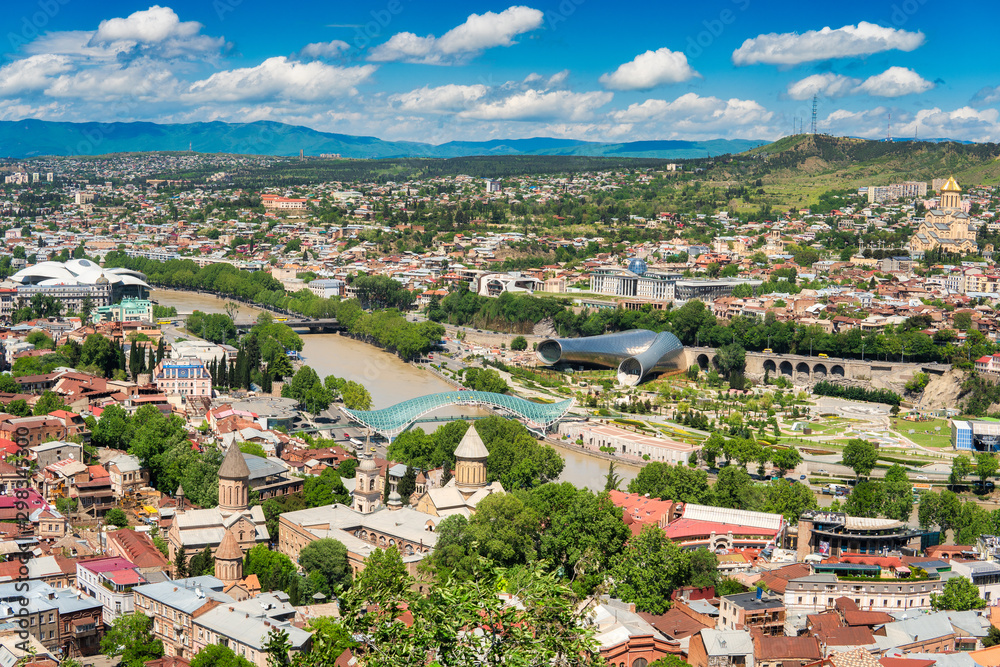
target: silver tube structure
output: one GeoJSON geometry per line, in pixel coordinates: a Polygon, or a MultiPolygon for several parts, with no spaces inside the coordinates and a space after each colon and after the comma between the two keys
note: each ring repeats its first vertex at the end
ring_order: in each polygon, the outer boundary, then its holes
{"type": "Polygon", "coordinates": [[[619,383],[635,386],[649,373],[663,371],[677,366],[677,359],[684,348],[674,334],[666,332],[658,333],[638,329],[590,337],[548,339],[539,344],[536,355],[543,364],[552,365],[562,362],[591,364],[618,369],[619,383]]]}

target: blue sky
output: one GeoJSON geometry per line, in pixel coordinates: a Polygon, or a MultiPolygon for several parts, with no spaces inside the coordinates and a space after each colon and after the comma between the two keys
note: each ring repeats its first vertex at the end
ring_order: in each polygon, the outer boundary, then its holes
{"type": "Polygon", "coordinates": [[[842,1],[818,4],[738,0],[712,0],[696,3],[615,3],[598,0],[553,0],[524,4],[407,0],[341,3],[304,0],[284,4],[257,0],[167,0],[163,5],[124,1],[34,0],[9,4],[1,17],[0,120],[35,118],[76,121],[151,120],[161,122],[278,120],[326,131],[430,142],[550,136],[601,141],[727,138],[774,139],[792,132],[796,117],[809,124],[813,94],[819,96],[819,130],[835,134],[883,138],[891,114],[893,136],[946,137],[978,141],[1000,141],[1000,75],[992,65],[992,32],[1000,9],[988,3],[944,3],[939,0],[842,1]]]}

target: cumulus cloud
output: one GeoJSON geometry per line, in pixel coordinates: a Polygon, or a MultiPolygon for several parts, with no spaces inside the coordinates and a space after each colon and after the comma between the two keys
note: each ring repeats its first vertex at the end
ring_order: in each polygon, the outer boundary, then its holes
{"type": "Polygon", "coordinates": [[[196,57],[219,52],[225,45],[225,39],[201,34],[202,24],[195,21],[181,21],[172,8],[155,5],[146,10],[137,11],[124,18],[113,18],[102,21],[88,44],[92,46],[101,46],[114,48],[120,52],[131,52],[167,58],[196,57]]]}
{"type": "Polygon", "coordinates": [[[371,50],[368,59],[375,62],[405,62],[442,65],[462,61],[487,49],[502,46],[511,46],[516,36],[535,30],[542,25],[544,14],[539,10],[523,6],[513,6],[499,13],[487,12],[481,15],[471,14],[464,23],[450,30],[439,38],[432,35],[422,37],[410,32],[397,33],[386,42],[371,50]]]}
{"type": "Polygon", "coordinates": [[[836,98],[851,95],[866,94],[876,97],[897,97],[910,94],[926,92],[935,86],[912,70],[900,67],[891,67],[885,71],[864,80],[831,73],[816,74],[789,84],[787,94],[791,99],[800,100],[808,99],[815,95],[821,95],[831,98],[836,98]]]}
{"type": "MultiPolygon", "coordinates": [[[[157,63],[148,59],[142,59],[129,67],[124,68],[113,65],[89,68],[59,76],[45,91],[46,95],[57,98],[73,98],[81,100],[104,102],[124,100],[124,104],[130,107],[133,114],[141,110],[137,107],[143,102],[168,99],[176,94],[178,83],[172,73],[157,63]]],[[[102,113],[107,113],[108,109],[102,109],[102,113]]]]}
{"type": "Polygon", "coordinates": [[[775,115],[755,101],[735,98],[724,100],[710,96],[700,96],[694,93],[688,93],[672,101],[660,99],[650,99],[609,114],[616,122],[628,125],[657,123],[663,137],[704,136],[708,134],[729,135],[734,128],[748,135],[767,136],[773,131],[768,125],[775,115]]]}
{"type": "Polygon", "coordinates": [[[826,28],[800,33],[767,33],[748,39],[731,55],[734,65],[751,65],[760,63],[787,66],[820,60],[865,56],[891,50],[912,51],[924,44],[925,38],[923,32],[909,32],[902,29],[888,28],[862,21],[857,26],[849,25],[836,29],[826,28]]]}
{"type": "Polygon", "coordinates": [[[924,79],[914,71],[903,67],[891,67],[884,72],[866,79],[859,87],[857,91],[874,96],[883,97],[897,97],[917,93],[922,93],[934,87],[933,83],[924,79]]]}
{"type": "Polygon", "coordinates": [[[333,40],[329,42],[309,43],[299,53],[300,57],[310,59],[320,59],[333,58],[338,56],[350,49],[350,45],[346,42],[341,40],[333,40]]]}
{"type": "Polygon", "coordinates": [[[575,121],[587,120],[595,110],[611,101],[613,93],[599,91],[578,93],[562,90],[549,91],[527,90],[496,101],[483,103],[458,114],[459,118],[466,118],[484,120],[550,120],[555,119],[575,121]]]}
{"type": "Polygon", "coordinates": [[[357,94],[356,87],[370,78],[377,68],[371,65],[348,67],[337,67],[316,61],[304,63],[280,56],[269,58],[257,66],[216,72],[206,79],[191,84],[187,97],[191,100],[230,102],[248,100],[274,98],[307,101],[312,101],[357,94]]]}
{"type": "Polygon", "coordinates": [[[422,113],[433,113],[462,110],[468,108],[469,104],[483,97],[489,90],[487,86],[481,84],[467,85],[448,84],[436,87],[425,87],[401,94],[393,95],[388,99],[399,104],[400,110],[422,113]]]}
{"type": "Polygon", "coordinates": [[[682,52],[674,52],[667,48],[661,48],[655,51],[648,50],[631,61],[620,65],[615,72],[602,75],[599,80],[607,88],[615,90],[648,90],[661,85],[679,83],[700,75],[688,63],[686,55],[682,52]]]}
{"type": "Polygon", "coordinates": [[[51,85],[54,76],[67,72],[74,69],[69,57],[61,55],[47,54],[31,56],[0,67],[0,96],[7,97],[44,89],[51,85]]]}

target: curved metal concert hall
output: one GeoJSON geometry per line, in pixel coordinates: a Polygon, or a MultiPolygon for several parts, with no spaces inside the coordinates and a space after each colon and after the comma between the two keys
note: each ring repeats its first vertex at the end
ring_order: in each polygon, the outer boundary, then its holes
{"type": "Polygon", "coordinates": [[[683,345],[674,334],[666,332],[657,333],[646,330],[632,330],[622,332],[582,338],[563,339],[548,339],[539,344],[536,354],[541,362],[550,365],[562,362],[583,363],[618,368],[618,380],[620,384],[635,386],[648,374],[679,368],[683,345]]]}

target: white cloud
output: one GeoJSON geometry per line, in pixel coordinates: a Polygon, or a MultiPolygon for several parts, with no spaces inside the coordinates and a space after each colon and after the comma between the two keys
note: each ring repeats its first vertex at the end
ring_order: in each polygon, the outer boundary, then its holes
{"type": "Polygon", "coordinates": [[[892,114],[891,134],[896,137],[918,137],[939,139],[944,138],[979,142],[1000,141],[1000,112],[993,108],[978,110],[967,106],[948,111],[938,108],[922,109],[915,113],[881,106],[876,108],[862,111],[836,110],[819,123],[822,129],[833,134],[857,136],[873,139],[880,139],[886,137],[888,116],[892,114]]]}
{"type": "Polygon", "coordinates": [[[858,91],[879,97],[895,97],[924,92],[934,87],[933,83],[924,79],[914,71],[903,67],[891,67],[883,73],[870,77],[858,87],[858,91]]]}
{"type": "Polygon", "coordinates": [[[178,83],[172,73],[159,64],[147,59],[140,59],[128,67],[109,65],[84,69],[73,73],[59,76],[45,91],[46,96],[58,98],[73,98],[92,101],[118,101],[130,107],[133,114],[140,112],[140,105],[150,101],[170,99],[176,94],[178,83]]]}
{"type": "Polygon", "coordinates": [[[796,100],[806,100],[817,94],[832,98],[840,97],[852,94],[863,81],[859,79],[831,73],[823,73],[809,76],[788,85],[787,93],[790,98],[796,100]]]}
{"type": "Polygon", "coordinates": [[[900,67],[891,67],[885,71],[864,80],[831,73],[816,74],[789,84],[787,91],[789,98],[797,100],[806,100],[817,94],[832,98],[836,98],[851,95],[866,94],[876,97],[897,97],[910,94],[926,92],[935,86],[912,70],[900,67]]]}
{"type": "Polygon", "coordinates": [[[236,101],[273,98],[308,101],[357,94],[356,86],[368,80],[377,68],[371,65],[351,67],[337,67],[316,61],[307,63],[295,61],[280,56],[269,58],[257,66],[217,72],[205,79],[191,84],[187,98],[194,100],[230,102],[236,101]]]}
{"type": "Polygon", "coordinates": [[[549,120],[553,119],[577,121],[585,120],[591,117],[593,111],[611,101],[613,94],[608,92],[588,92],[578,93],[562,90],[546,92],[535,90],[527,90],[494,102],[484,103],[458,114],[459,118],[466,118],[484,120],[549,120]]]}
{"type": "Polygon", "coordinates": [[[693,93],[687,93],[672,101],[649,99],[641,103],[636,103],[623,110],[612,112],[609,116],[616,122],[629,126],[636,124],[658,124],[644,135],[660,138],[675,138],[717,136],[733,136],[733,130],[739,131],[741,136],[757,138],[773,135],[773,129],[770,124],[775,115],[755,101],[735,98],[724,100],[711,96],[703,97],[693,93]]]}
{"type": "Polygon", "coordinates": [[[350,49],[350,45],[346,42],[341,40],[333,40],[329,42],[309,43],[301,50],[299,55],[304,58],[317,59],[333,58],[338,56],[350,49]]]}
{"type": "Polygon", "coordinates": [[[549,87],[557,87],[563,85],[567,79],[570,73],[570,69],[565,69],[561,71],[554,74],[548,79],[547,83],[549,87]]]}
{"type": "Polygon", "coordinates": [[[224,39],[201,34],[202,25],[194,21],[181,21],[172,8],[155,5],[146,10],[137,11],[125,18],[113,18],[102,21],[90,41],[90,45],[111,47],[121,51],[135,50],[139,53],[167,58],[188,57],[216,53],[226,44],[224,39]]]}
{"type": "Polygon", "coordinates": [[[448,64],[461,61],[487,49],[514,44],[513,37],[540,28],[545,17],[541,11],[523,6],[513,6],[499,13],[487,12],[481,15],[471,14],[464,23],[450,30],[439,38],[432,35],[421,37],[409,32],[397,33],[386,42],[370,50],[369,60],[377,62],[407,62],[427,64],[448,64]]]}
{"type": "Polygon", "coordinates": [[[615,90],[648,90],[661,85],[679,83],[700,75],[690,66],[684,52],[674,52],[667,48],[661,48],[655,51],[648,50],[629,62],[622,64],[615,72],[602,75],[599,80],[607,88],[615,90]]]}
{"type": "Polygon", "coordinates": [[[399,103],[399,108],[406,111],[421,113],[429,113],[461,110],[465,109],[472,103],[486,95],[489,89],[484,84],[466,85],[449,84],[437,87],[425,87],[401,94],[390,96],[390,100],[399,103]]]}
{"type": "Polygon", "coordinates": [[[42,90],[51,85],[54,76],[70,71],[73,67],[68,57],[60,55],[53,55],[47,54],[31,56],[0,67],[0,96],[8,97],[31,91],[42,90]]]}
{"type": "Polygon", "coordinates": [[[737,65],[767,64],[780,65],[796,65],[807,62],[830,59],[865,56],[890,50],[912,51],[924,43],[925,37],[922,32],[910,32],[900,29],[888,28],[862,21],[857,26],[849,25],[836,29],[826,28],[800,33],[770,33],[747,39],[732,55],[732,62],[737,65]]]}

